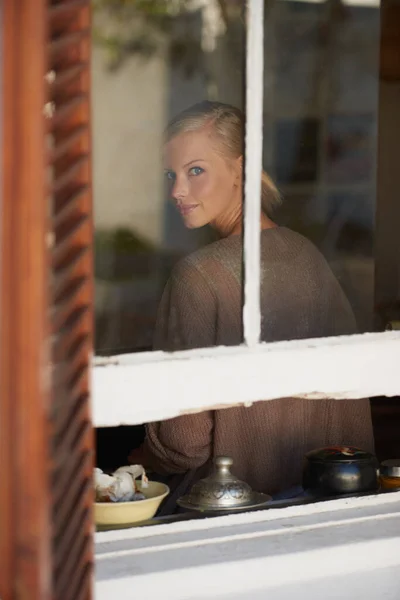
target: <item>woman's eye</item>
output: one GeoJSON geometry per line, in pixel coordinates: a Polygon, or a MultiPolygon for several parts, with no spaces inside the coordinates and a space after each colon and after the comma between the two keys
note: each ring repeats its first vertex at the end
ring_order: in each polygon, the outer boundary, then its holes
{"type": "Polygon", "coordinates": [[[175,173],[172,171],[165,171],[165,176],[168,181],[173,181],[175,178],[175,173]]]}
{"type": "Polygon", "coordinates": [[[199,175],[205,171],[202,168],[198,167],[192,167],[189,172],[191,175],[195,175],[195,176],[199,175]]]}

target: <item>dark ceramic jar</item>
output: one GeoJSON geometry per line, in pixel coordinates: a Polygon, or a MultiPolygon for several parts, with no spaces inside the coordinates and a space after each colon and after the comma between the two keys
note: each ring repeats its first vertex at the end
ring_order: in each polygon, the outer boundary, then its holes
{"type": "Polygon", "coordinates": [[[372,454],[355,447],[335,446],[313,450],[306,455],[303,476],[303,488],[315,496],[327,496],[350,495],[377,491],[379,487],[379,464],[377,458],[372,454]]]}

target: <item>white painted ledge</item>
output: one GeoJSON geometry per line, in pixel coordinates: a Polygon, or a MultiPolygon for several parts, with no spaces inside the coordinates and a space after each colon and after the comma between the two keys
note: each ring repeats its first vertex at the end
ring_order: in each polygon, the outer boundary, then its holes
{"type": "Polygon", "coordinates": [[[157,352],[125,355],[96,360],[92,372],[93,404],[93,419],[95,427],[142,423],[169,418],[186,413],[250,402],[297,396],[312,398],[331,398],[340,399],[400,395],[400,377],[398,373],[398,358],[400,354],[400,331],[381,333],[263,344],[250,348],[244,346],[232,348],[223,347],[174,353],[157,352]]]}
{"type": "Polygon", "coordinates": [[[200,600],[211,598],[246,600],[270,597],[274,600],[291,600],[295,598],[356,600],[398,600],[400,593],[400,493],[339,500],[313,505],[309,505],[189,522],[96,534],[96,600],[104,600],[115,597],[119,600],[170,598],[176,600],[200,600]]]}

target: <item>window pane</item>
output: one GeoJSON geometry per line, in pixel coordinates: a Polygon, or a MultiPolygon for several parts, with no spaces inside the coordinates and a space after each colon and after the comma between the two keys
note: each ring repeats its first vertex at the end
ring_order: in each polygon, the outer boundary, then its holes
{"type": "MultiPolygon", "coordinates": [[[[286,299],[288,309],[285,323],[273,334],[265,319],[264,339],[282,339],[343,334],[355,331],[335,283],[330,282],[329,270],[319,260],[315,250],[293,233],[300,234],[313,243],[326,259],[350,304],[359,331],[372,331],[374,327],[375,214],[376,206],[380,10],[378,2],[307,2],[279,0],[267,10],[265,48],[264,167],[276,183],[282,196],[281,206],[271,215],[280,228],[273,233],[296,250],[296,267],[291,275],[280,262],[281,278],[288,277],[291,281],[293,300],[291,304],[289,287],[286,299]]],[[[285,293],[283,289],[280,303],[285,303],[285,293]]]]}
{"type": "MultiPolygon", "coordinates": [[[[93,56],[93,110],[96,301],[96,353],[105,355],[148,350],[153,347],[157,314],[163,291],[175,265],[183,258],[217,239],[217,233],[210,227],[194,225],[168,200],[170,181],[165,181],[163,151],[164,130],[171,118],[196,103],[207,99],[230,103],[243,108],[243,72],[244,24],[241,2],[226,2],[226,12],[222,12],[219,3],[196,3],[180,0],[176,1],[127,3],[109,0],[94,10],[95,21],[93,56]]],[[[207,345],[205,337],[187,340],[184,344],[195,346],[207,345]]],[[[241,281],[240,266],[233,276],[241,281]]],[[[190,292],[185,302],[190,305],[190,292]]],[[[188,311],[197,309],[193,306],[188,306],[188,311]]]]}

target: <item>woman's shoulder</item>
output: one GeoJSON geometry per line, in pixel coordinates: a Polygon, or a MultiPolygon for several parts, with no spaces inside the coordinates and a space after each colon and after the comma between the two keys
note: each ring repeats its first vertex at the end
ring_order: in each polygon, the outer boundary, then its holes
{"type": "Polygon", "coordinates": [[[262,254],[262,260],[266,263],[272,263],[284,261],[288,261],[298,266],[304,263],[305,266],[314,267],[318,266],[324,268],[328,266],[326,261],[322,254],[315,244],[303,235],[291,229],[284,227],[278,227],[270,230],[266,230],[262,240],[261,250],[262,254]]]}
{"type": "MultiPolygon", "coordinates": [[[[225,269],[239,277],[241,273],[243,252],[242,244],[243,240],[242,236],[238,235],[216,241],[201,248],[181,259],[175,266],[172,272],[172,276],[175,281],[196,277],[207,282],[210,278],[214,281],[216,272],[222,275],[225,269]]],[[[298,264],[303,263],[307,266],[318,266],[323,269],[328,266],[325,259],[315,245],[303,235],[285,227],[277,227],[262,231],[261,244],[261,259],[263,264],[271,266],[282,261],[287,261],[298,264]]]]}
{"type": "Polygon", "coordinates": [[[190,274],[197,273],[199,277],[207,279],[207,275],[210,269],[214,269],[216,265],[220,265],[227,261],[241,263],[241,239],[238,235],[234,237],[218,240],[207,245],[201,248],[181,259],[175,266],[172,271],[173,277],[180,279],[185,277],[190,274]],[[237,261],[234,260],[237,256],[237,261]]]}
{"type": "Polygon", "coordinates": [[[278,245],[277,250],[284,250],[288,251],[292,250],[296,252],[300,250],[307,250],[311,252],[319,252],[314,244],[307,238],[303,235],[291,229],[284,226],[280,226],[273,228],[264,230],[263,232],[262,243],[273,245],[278,245]]]}

